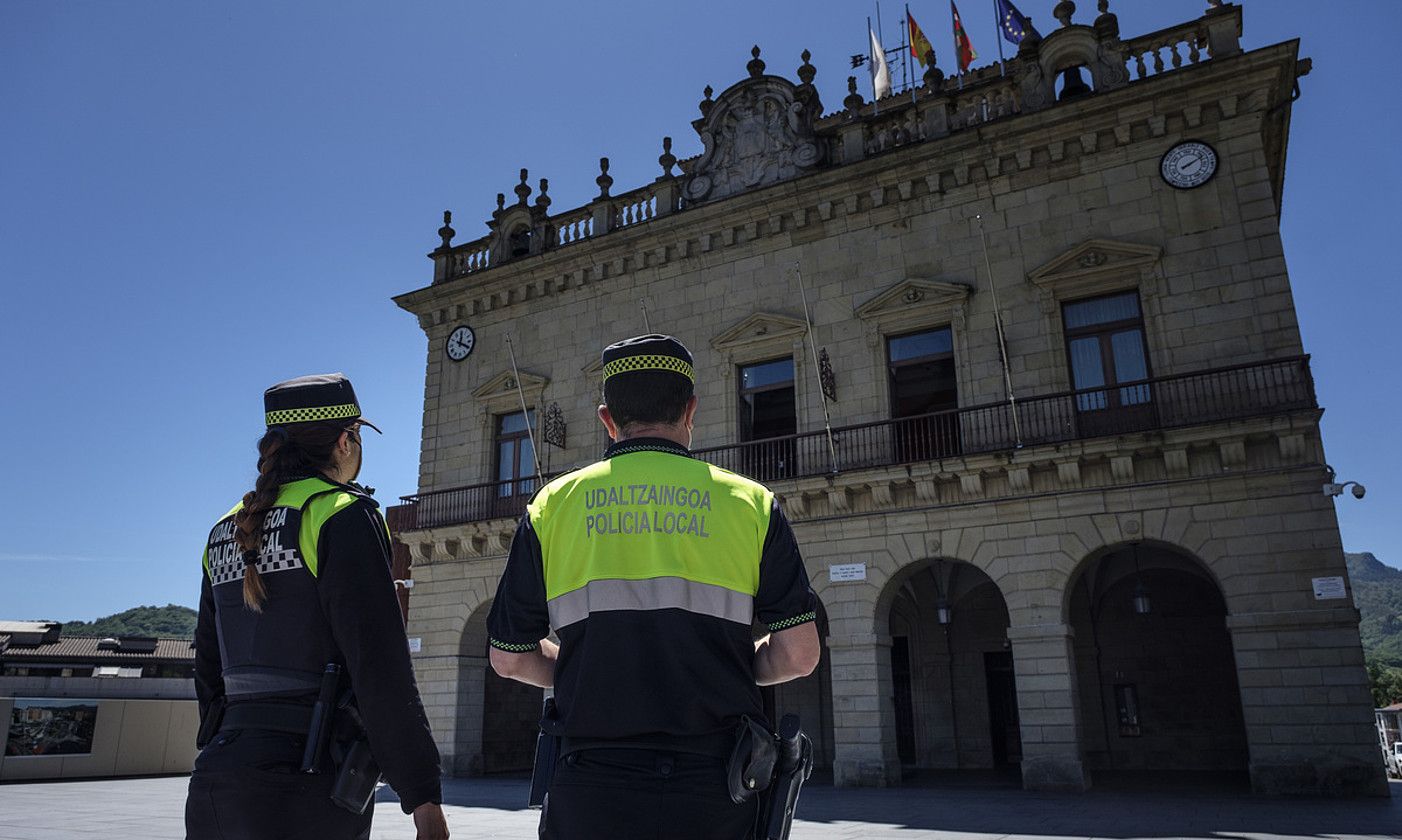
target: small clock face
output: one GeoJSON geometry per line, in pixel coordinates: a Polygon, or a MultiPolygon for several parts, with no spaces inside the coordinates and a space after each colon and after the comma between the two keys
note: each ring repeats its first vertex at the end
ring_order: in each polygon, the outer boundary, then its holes
{"type": "Polygon", "coordinates": [[[1217,171],[1218,157],[1214,149],[1209,145],[1200,141],[1186,141],[1171,148],[1164,156],[1161,162],[1161,175],[1168,184],[1179,189],[1190,189],[1201,186],[1209,181],[1217,171]]]}
{"type": "Polygon", "coordinates": [[[461,325],[454,329],[448,338],[445,348],[447,356],[454,361],[462,361],[471,353],[475,345],[475,336],[471,328],[465,325],[461,325]]]}

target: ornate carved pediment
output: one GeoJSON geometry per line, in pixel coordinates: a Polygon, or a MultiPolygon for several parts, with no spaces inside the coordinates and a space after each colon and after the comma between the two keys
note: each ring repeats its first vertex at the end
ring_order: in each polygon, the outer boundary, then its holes
{"type": "MultiPolygon", "coordinates": [[[[508,369],[494,376],[472,391],[473,396],[481,406],[493,413],[520,411],[520,394],[518,394],[516,376],[508,369]]],[[[550,383],[548,378],[522,371],[520,375],[520,390],[524,394],[527,405],[533,407],[539,400],[545,388],[550,383]]]]}
{"type": "Polygon", "coordinates": [[[1074,293],[1094,290],[1102,281],[1112,283],[1128,279],[1137,281],[1143,271],[1158,263],[1162,251],[1160,247],[1102,239],[1092,239],[1073,248],[1030,272],[1028,278],[1034,284],[1048,291],[1074,293]]]}
{"type": "Polygon", "coordinates": [[[806,325],[803,320],[783,315],[771,313],[754,313],[732,327],[712,338],[711,343],[716,349],[724,351],[737,351],[753,345],[761,345],[779,341],[790,341],[805,334],[806,325]]]}
{"type": "Polygon", "coordinates": [[[813,131],[814,99],[800,97],[796,86],[787,80],[776,76],[758,75],[732,86],[720,95],[702,118],[693,123],[704,146],[704,151],[692,166],[684,196],[690,203],[718,199],[789,180],[820,165],[822,154],[813,131]]]}
{"type": "Polygon", "coordinates": [[[901,317],[931,313],[941,309],[951,309],[964,303],[972,291],[971,287],[963,284],[926,280],[910,279],[894,285],[855,309],[856,316],[865,320],[884,320],[890,317],[901,317]]]}

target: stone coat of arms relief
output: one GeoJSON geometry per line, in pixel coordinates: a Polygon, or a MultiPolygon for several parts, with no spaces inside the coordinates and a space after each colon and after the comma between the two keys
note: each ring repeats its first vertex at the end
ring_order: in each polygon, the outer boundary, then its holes
{"type": "Polygon", "coordinates": [[[704,145],[704,151],[691,170],[692,174],[685,188],[685,198],[691,202],[717,199],[791,179],[818,165],[823,157],[813,131],[813,115],[808,105],[796,98],[794,86],[778,77],[762,77],[744,82],[723,93],[706,116],[694,123],[704,145]]]}

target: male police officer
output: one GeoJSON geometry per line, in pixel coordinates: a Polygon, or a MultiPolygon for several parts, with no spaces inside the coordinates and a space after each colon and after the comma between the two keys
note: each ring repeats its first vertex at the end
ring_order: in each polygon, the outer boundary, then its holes
{"type": "Polygon", "coordinates": [[[548,725],[564,739],[541,821],[544,838],[747,838],[756,820],[754,799],[737,806],[727,790],[726,767],[742,716],[765,725],[759,687],[811,674],[821,652],[815,627],[816,603],[792,532],[770,491],[756,482],[691,458],[688,450],[697,404],[691,355],[677,339],[662,335],[642,335],[604,349],[602,421],[613,441],[602,461],[555,479],[539,491],[519,525],[489,618],[490,660],[498,674],[554,690],[559,718],[548,725]],[[770,634],[756,644],[751,629],[757,618],[770,634]],[[545,638],[554,629],[559,646],[545,638]]]}

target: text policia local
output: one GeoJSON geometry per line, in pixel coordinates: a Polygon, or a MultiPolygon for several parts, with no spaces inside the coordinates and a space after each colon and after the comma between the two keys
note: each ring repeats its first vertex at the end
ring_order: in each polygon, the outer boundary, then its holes
{"type": "Polygon", "coordinates": [[[688,535],[705,538],[710,536],[706,529],[705,512],[711,510],[710,492],[682,486],[642,484],[633,484],[590,490],[585,495],[585,509],[599,512],[586,515],[586,537],[609,534],[655,533],[688,535]],[[660,507],[682,508],[680,510],[659,510],[660,507]]]}

